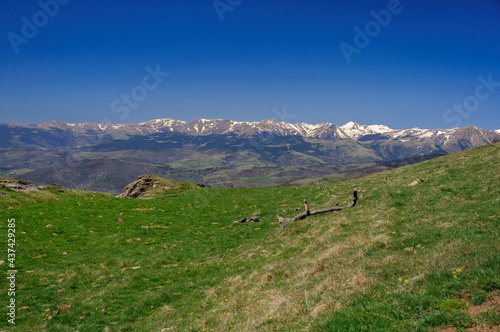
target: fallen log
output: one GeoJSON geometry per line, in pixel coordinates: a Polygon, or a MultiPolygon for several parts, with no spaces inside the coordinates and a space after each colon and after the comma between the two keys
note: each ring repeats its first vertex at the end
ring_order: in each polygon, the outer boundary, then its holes
{"type": "Polygon", "coordinates": [[[252,216],[254,217],[246,217],[236,221],[233,221],[233,224],[239,223],[252,222],[259,222],[259,220],[257,216],[252,216]]]}
{"type": "Polygon", "coordinates": [[[336,206],[310,211],[309,209],[308,202],[304,199],[304,212],[301,213],[292,218],[284,218],[278,215],[277,216],[280,224],[282,224],[281,228],[285,228],[292,224],[297,220],[303,219],[311,215],[315,215],[334,211],[338,211],[355,206],[358,199],[357,193],[360,192],[360,188],[355,188],[353,192],[353,201],[349,202],[347,206],[343,207],[338,206],[339,203],[336,204],[336,206]]]}

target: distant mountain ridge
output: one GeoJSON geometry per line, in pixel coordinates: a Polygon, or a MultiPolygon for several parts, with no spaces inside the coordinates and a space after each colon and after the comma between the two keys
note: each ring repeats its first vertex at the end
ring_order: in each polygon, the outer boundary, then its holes
{"type": "Polygon", "coordinates": [[[422,129],[418,128],[404,129],[393,129],[383,125],[361,125],[351,121],[341,126],[330,123],[311,124],[303,123],[292,124],[273,120],[265,120],[258,122],[242,122],[219,119],[210,120],[204,119],[198,119],[188,122],[166,118],[134,124],[67,123],[59,121],[50,121],[32,125],[25,125],[14,123],[8,123],[0,124],[0,137],[2,141],[0,147],[25,147],[31,144],[46,148],[65,145],[78,144],[81,137],[99,135],[114,139],[125,139],[132,136],[143,136],[158,133],[182,133],[190,135],[235,135],[245,137],[255,136],[264,133],[280,136],[298,136],[306,138],[312,138],[332,140],[399,140],[403,142],[410,140],[433,141],[446,151],[448,146],[456,145],[458,139],[466,139],[472,143],[471,147],[490,143],[500,134],[500,130],[486,130],[471,126],[449,129],[422,129]],[[19,136],[23,133],[29,136],[39,136],[38,140],[33,138],[23,141],[10,136],[19,136]],[[13,135],[8,135],[5,131],[11,131],[13,135]]]}
{"type": "Polygon", "coordinates": [[[59,121],[53,121],[32,125],[9,123],[0,124],[0,176],[20,177],[37,184],[57,183],[71,189],[92,190],[117,193],[138,176],[149,173],[179,181],[197,182],[216,187],[235,186],[271,186],[318,181],[329,181],[328,177],[357,177],[390,168],[420,162],[427,159],[491,143],[499,139],[500,130],[490,131],[471,126],[451,129],[393,129],[383,125],[362,125],[352,122],[340,126],[330,123],[313,124],[299,123],[292,124],[271,120],[256,122],[242,122],[218,119],[214,120],[199,119],[189,122],[172,119],[159,119],[136,124],[67,123],[59,121]]]}

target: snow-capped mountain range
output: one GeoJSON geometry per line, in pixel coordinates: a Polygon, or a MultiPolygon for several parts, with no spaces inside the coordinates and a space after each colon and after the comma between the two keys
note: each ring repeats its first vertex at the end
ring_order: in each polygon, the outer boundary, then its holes
{"type": "Polygon", "coordinates": [[[393,129],[383,125],[362,125],[352,122],[339,126],[332,123],[323,123],[317,124],[297,123],[293,124],[271,120],[265,120],[258,122],[242,122],[219,119],[198,119],[188,122],[166,118],[134,124],[67,123],[59,121],[52,121],[31,125],[25,125],[13,123],[0,124],[0,134],[3,138],[0,147],[6,148],[13,147],[26,147],[31,146],[47,148],[81,144],[83,138],[97,135],[111,139],[126,139],[136,136],[146,136],[161,133],[180,133],[190,135],[231,135],[241,137],[251,137],[262,134],[278,136],[295,136],[325,140],[352,140],[362,142],[406,143],[413,146],[431,146],[449,153],[459,151],[467,148],[491,143],[499,137],[500,130],[485,130],[472,126],[449,129],[422,129],[418,128],[404,129],[393,129]]]}
{"type": "MultiPolygon", "coordinates": [[[[372,163],[394,162],[398,165],[409,164],[478,146],[500,141],[500,130],[485,130],[472,126],[450,129],[393,129],[383,125],[362,125],[352,122],[339,126],[331,123],[312,124],[302,123],[293,124],[269,120],[257,122],[241,122],[217,119],[213,120],[199,119],[189,122],[172,119],[159,119],[136,124],[69,123],[54,121],[31,125],[8,123],[0,124],[0,174],[15,176],[20,173],[24,179],[40,183],[58,183],[68,188],[117,192],[139,175],[158,172],[166,177],[181,181],[213,181],[209,184],[219,186],[225,184],[243,186],[253,182],[240,179],[254,178],[265,179],[269,176],[275,184],[285,179],[304,178],[334,174],[372,163]]],[[[365,170],[360,173],[365,175],[373,171],[365,170]]],[[[374,171],[383,170],[378,166],[374,166],[374,171]]]]}
{"type": "Polygon", "coordinates": [[[265,132],[282,136],[290,136],[295,135],[304,137],[326,139],[352,139],[356,140],[369,135],[377,135],[381,138],[386,139],[424,138],[439,137],[448,138],[458,131],[462,131],[465,128],[477,130],[477,134],[488,141],[491,134],[500,134],[500,129],[490,131],[471,126],[462,128],[444,129],[423,129],[419,128],[403,129],[393,129],[383,125],[361,125],[351,121],[341,126],[330,123],[311,124],[303,123],[292,124],[273,120],[265,120],[258,122],[243,122],[219,119],[208,120],[204,119],[198,119],[188,122],[166,118],[153,120],[136,124],[107,124],[85,123],[68,123],[57,121],[50,121],[28,126],[14,123],[4,124],[10,127],[18,127],[42,129],[46,130],[57,129],[73,132],[79,134],[100,132],[108,134],[118,133],[128,135],[145,135],[164,132],[173,132],[191,134],[214,135],[232,134],[243,136],[250,136],[265,132]]]}

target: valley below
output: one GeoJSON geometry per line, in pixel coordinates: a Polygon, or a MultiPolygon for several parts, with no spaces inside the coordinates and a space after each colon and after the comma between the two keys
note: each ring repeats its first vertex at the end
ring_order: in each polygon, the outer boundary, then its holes
{"type": "Polygon", "coordinates": [[[140,175],[149,173],[174,180],[198,183],[217,188],[236,187],[292,186],[306,184],[333,183],[419,162],[439,156],[490,143],[498,139],[498,131],[489,131],[470,126],[462,128],[437,130],[419,129],[395,130],[382,125],[365,126],[350,122],[342,127],[326,123],[317,125],[301,124],[291,124],[269,120],[258,122],[238,122],[227,120],[198,120],[187,122],[169,119],[161,119],[138,124],[109,125],[95,124],[69,124],[61,122],[48,122],[30,126],[17,124],[0,124],[0,176],[19,177],[37,184],[57,184],[70,189],[87,190],[117,194],[140,175]]]}

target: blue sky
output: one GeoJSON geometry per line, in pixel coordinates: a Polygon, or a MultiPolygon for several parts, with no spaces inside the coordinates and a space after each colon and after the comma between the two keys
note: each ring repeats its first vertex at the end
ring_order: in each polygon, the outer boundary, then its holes
{"type": "Polygon", "coordinates": [[[130,0],[93,2],[73,0],[4,1],[0,5],[0,122],[38,123],[43,121],[135,123],[157,118],[173,118],[188,121],[198,118],[224,118],[241,121],[256,121],[272,118],[285,121],[314,123],[329,122],[341,125],[351,120],[363,124],[383,124],[396,128],[446,128],[473,125],[486,129],[500,129],[500,0],[391,0],[387,1],[369,0],[266,1],[230,0],[134,1],[130,0]],[[341,45],[346,45],[357,50],[346,58],[341,45]],[[357,30],[367,35],[356,40],[357,30]],[[159,70],[156,81],[150,72],[159,70]],[[379,22],[372,13],[379,13],[379,22]]]}

